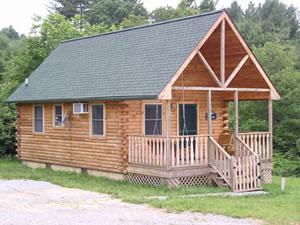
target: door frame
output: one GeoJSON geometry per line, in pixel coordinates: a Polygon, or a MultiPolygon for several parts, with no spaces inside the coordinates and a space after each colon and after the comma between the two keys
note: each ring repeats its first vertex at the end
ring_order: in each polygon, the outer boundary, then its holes
{"type": "MultiPolygon", "coordinates": [[[[199,106],[198,102],[188,101],[187,101],[183,104],[188,105],[195,105],[196,107],[196,136],[199,132],[199,123],[198,125],[199,117],[199,106]]],[[[183,105],[182,102],[177,102],[177,136],[183,136],[181,135],[180,134],[180,105],[183,105]]]]}

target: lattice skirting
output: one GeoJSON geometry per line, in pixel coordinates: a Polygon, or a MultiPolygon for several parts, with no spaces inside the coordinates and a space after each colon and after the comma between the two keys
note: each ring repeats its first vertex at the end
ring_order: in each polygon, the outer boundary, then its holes
{"type": "Polygon", "coordinates": [[[124,175],[124,179],[132,183],[138,184],[142,184],[149,185],[155,187],[168,184],[167,183],[167,179],[165,178],[158,177],[152,176],[143,175],[131,173],[128,173],[124,175]]]}
{"type": "Polygon", "coordinates": [[[133,173],[128,173],[124,175],[125,180],[127,180],[133,183],[143,184],[156,187],[159,186],[163,185],[167,185],[171,187],[177,187],[196,186],[207,185],[209,182],[209,177],[207,176],[194,176],[175,178],[163,178],[159,177],[142,175],[133,173]]]}
{"type": "Polygon", "coordinates": [[[172,178],[168,180],[169,185],[175,187],[181,187],[192,186],[196,186],[207,185],[209,182],[209,177],[204,175],[200,176],[192,176],[188,177],[172,178]]]}
{"type": "Polygon", "coordinates": [[[270,168],[266,168],[268,169],[263,169],[261,175],[262,173],[262,182],[265,183],[272,183],[272,169],[270,168]]]}

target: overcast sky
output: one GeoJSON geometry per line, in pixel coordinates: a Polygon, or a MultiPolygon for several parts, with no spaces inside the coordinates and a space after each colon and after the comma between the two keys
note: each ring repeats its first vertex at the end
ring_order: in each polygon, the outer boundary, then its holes
{"type": "MultiPolygon", "coordinates": [[[[20,33],[28,34],[32,24],[34,15],[38,15],[44,17],[47,13],[47,7],[49,4],[49,0],[1,0],[0,15],[0,29],[7,26],[11,25],[20,33]]],[[[180,0],[141,0],[146,8],[150,11],[158,7],[168,5],[176,7],[180,0]]],[[[225,8],[229,6],[233,0],[219,0],[217,7],[217,9],[225,8]]],[[[300,10],[300,0],[279,0],[289,5],[292,4],[300,10]]],[[[246,0],[238,0],[239,4],[245,9],[250,1],[246,0]]],[[[264,2],[264,0],[251,0],[256,4],[264,2]]]]}

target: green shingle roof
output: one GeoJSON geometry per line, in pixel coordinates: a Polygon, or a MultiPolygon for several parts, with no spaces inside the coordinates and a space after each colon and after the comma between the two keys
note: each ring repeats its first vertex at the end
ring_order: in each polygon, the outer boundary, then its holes
{"type": "Polygon", "coordinates": [[[29,77],[29,84],[26,88],[24,82],[7,100],[7,102],[31,102],[106,99],[157,98],[158,95],[185,60],[212,26],[224,10],[143,26],[97,35],[81,38],[63,41],[44,61],[29,77]]]}

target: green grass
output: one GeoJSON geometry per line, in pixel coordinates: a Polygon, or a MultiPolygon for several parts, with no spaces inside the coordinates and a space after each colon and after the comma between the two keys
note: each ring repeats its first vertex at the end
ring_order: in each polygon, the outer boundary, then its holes
{"type": "Polygon", "coordinates": [[[210,213],[219,214],[239,218],[250,218],[263,220],[267,224],[300,224],[300,178],[287,178],[286,183],[286,190],[283,194],[280,189],[281,181],[281,177],[273,177],[273,183],[264,185],[264,190],[270,193],[267,195],[236,197],[218,197],[180,198],[181,195],[195,194],[230,191],[225,188],[221,189],[212,187],[194,187],[174,189],[170,189],[166,187],[154,188],[142,185],[137,185],[131,184],[125,181],[115,181],[105,178],[94,177],[83,174],[79,174],[68,172],[56,172],[49,169],[31,169],[21,164],[18,160],[6,158],[0,160],[0,179],[26,179],[46,181],[66,187],[70,188],[74,188],[110,194],[114,197],[127,202],[138,203],[148,203],[155,207],[164,208],[170,211],[174,211],[178,212],[188,210],[193,212],[210,213]],[[148,196],[168,196],[168,200],[162,200],[154,199],[148,200],[144,198],[148,196]]]}

